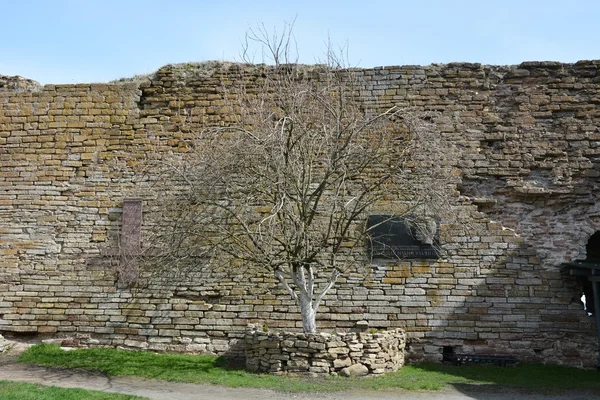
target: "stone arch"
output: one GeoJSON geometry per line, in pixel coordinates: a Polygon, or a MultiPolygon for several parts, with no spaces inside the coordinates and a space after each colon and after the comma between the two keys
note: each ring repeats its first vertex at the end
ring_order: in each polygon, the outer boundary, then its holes
{"type": "Polygon", "coordinates": [[[600,200],[586,210],[584,219],[574,226],[574,229],[578,230],[580,234],[579,239],[576,244],[576,248],[577,254],[573,254],[574,257],[568,257],[567,259],[587,260],[588,251],[588,244],[594,235],[599,235],[596,237],[600,237],[600,200]]]}

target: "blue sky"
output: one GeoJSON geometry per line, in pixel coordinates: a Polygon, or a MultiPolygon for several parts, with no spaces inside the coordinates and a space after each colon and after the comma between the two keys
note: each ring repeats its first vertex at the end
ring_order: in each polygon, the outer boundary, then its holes
{"type": "Polygon", "coordinates": [[[349,61],[353,66],[370,67],[388,65],[444,63],[456,61],[480,62],[486,64],[516,64],[528,60],[546,60],[574,62],[580,59],[600,59],[600,0],[477,0],[397,0],[393,1],[281,0],[276,1],[198,0],[163,1],[147,0],[0,0],[1,23],[0,28],[0,74],[25,76],[45,83],[101,82],[151,72],[166,64],[212,60],[239,60],[242,40],[247,29],[261,22],[270,29],[296,17],[295,32],[301,62],[312,63],[321,58],[328,36],[335,45],[348,44],[349,61]]]}

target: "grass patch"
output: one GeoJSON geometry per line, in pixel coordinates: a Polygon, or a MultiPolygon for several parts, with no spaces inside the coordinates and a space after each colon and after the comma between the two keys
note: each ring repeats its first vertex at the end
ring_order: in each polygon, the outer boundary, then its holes
{"type": "Polygon", "coordinates": [[[147,399],[141,397],[129,395],[110,393],[80,389],[62,388],[51,386],[45,386],[37,384],[8,381],[0,381],[0,399],[7,400],[79,400],[83,399],[90,400],[136,400],[147,399]]]}
{"type": "Polygon", "coordinates": [[[577,368],[562,366],[527,363],[514,367],[478,366],[454,366],[435,364],[425,364],[414,366],[421,369],[426,373],[442,373],[447,376],[453,376],[462,379],[454,383],[487,384],[518,388],[530,391],[552,391],[575,390],[587,390],[596,391],[600,390],[600,372],[593,370],[585,370],[577,368]]]}
{"type": "Polygon", "coordinates": [[[156,354],[148,352],[121,351],[112,349],[86,349],[67,351],[61,350],[59,346],[42,344],[31,347],[20,356],[19,361],[33,364],[100,371],[109,375],[126,375],[171,381],[221,385],[231,387],[243,387],[266,388],[293,392],[308,391],[377,390],[395,389],[422,390],[438,390],[448,385],[456,384],[477,385],[499,385],[529,390],[600,390],[599,372],[566,367],[526,364],[516,367],[470,366],[458,367],[434,364],[409,365],[397,372],[381,376],[358,379],[335,377],[312,379],[251,373],[243,370],[228,367],[222,358],[206,355],[156,354]]]}

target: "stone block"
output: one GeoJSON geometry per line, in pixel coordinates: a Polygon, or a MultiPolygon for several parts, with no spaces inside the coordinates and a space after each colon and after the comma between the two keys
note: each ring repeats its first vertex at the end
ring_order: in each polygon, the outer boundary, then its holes
{"type": "Polygon", "coordinates": [[[355,364],[348,367],[344,368],[340,371],[340,375],[347,377],[352,377],[352,376],[356,377],[368,375],[369,374],[369,370],[365,365],[361,364],[355,364]]]}
{"type": "Polygon", "coordinates": [[[350,358],[340,359],[338,358],[333,361],[333,365],[335,369],[339,369],[347,367],[351,365],[352,364],[352,360],[350,358]]]}

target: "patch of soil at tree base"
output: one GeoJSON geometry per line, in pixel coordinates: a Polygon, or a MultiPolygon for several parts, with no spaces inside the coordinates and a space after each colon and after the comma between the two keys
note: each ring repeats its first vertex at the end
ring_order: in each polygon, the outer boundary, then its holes
{"type": "Polygon", "coordinates": [[[15,363],[21,353],[25,351],[28,348],[34,344],[12,341],[4,341],[9,342],[8,348],[4,352],[0,353],[0,366],[15,363]]]}

